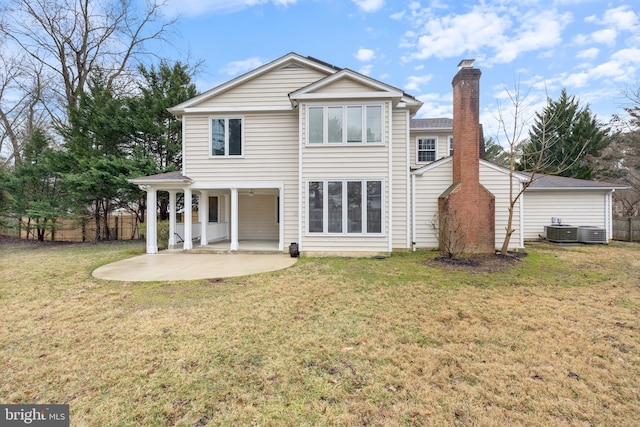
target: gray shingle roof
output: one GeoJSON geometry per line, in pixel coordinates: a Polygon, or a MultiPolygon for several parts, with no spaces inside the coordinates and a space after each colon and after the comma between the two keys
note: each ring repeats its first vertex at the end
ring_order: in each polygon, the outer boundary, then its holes
{"type": "MultiPolygon", "coordinates": [[[[621,189],[628,188],[622,185],[604,182],[585,180],[566,177],[548,175],[536,174],[534,180],[528,189],[595,189],[599,188],[606,189],[621,189]]],[[[518,172],[518,173],[526,176],[530,176],[530,173],[518,172]]]]}
{"type": "Polygon", "coordinates": [[[453,128],[453,120],[450,118],[423,118],[421,119],[412,119],[410,123],[410,129],[442,129],[453,128]]]}

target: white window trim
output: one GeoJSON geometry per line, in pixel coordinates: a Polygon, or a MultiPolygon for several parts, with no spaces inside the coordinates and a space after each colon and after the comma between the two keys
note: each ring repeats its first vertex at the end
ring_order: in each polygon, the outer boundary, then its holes
{"type": "Polygon", "coordinates": [[[384,178],[372,177],[374,178],[325,178],[315,179],[309,178],[305,180],[305,189],[304,193],[305,201],[305,207],[304,230],[306,237],[316,237],[320,236],[335,237],[386,237],[386,199],[385,195],[386,191],[386,182],[384,178]],[[323,182],[323,230],[328,230],[328,182],[335,182],[337,181],[342,182],[343,200],[348,200],[348,190],[347,182],[361,182],[363,191],[362,193],[365,197],[362,207],[363,211],[362,229],[366,230],[367,225],[366,194],[366,183],[376,181],[381,182],[381,232],[377,233],[370,233],[366,232],[356,233],[351,233],[347,232],[348,216],[348,209],[343,208],[342,217],[343,231],[339,233],[325,231],[321,232],[309,232],[309,182],[323,182]]]}
{"type": "Polygon", "coordinates": [[[385,121],[385,103],[323,103],[321,104],[307,104],[305,111],[306,118],[305,135],[305,146],[310,147],[333,146],[383,146],[386,144],[385,137],[386,122],[385,121]],[[348,107],[362,107],[362,123],[361,125],[363,141],[358,143],[354,142],[347,142],[348,138],[347,113],[348,107]],[[328,142],[328,107],[342,107],[342,122],[343,126],[342,133],[342,142],[328,142]],[[367,131],[367,107],[378,106],[381,110],[380,118],[381,124],[381,142],[366,142],[367,131]],[[309,143],[309,108],[323,108],[323,143],[309,143]]]}
{"type": "Polygon", "coordinates": [[[208,117],[208,155],[210,159],[245,158],[245,117],[242,115],[216,115],[208,117]],[[213,127],[211,122],[215,119],[223,119],[227,120],[234,119],[241,119],[241,155],[229,155],[229,139],[228,126],[225,127],[225,155],[213,155],[213,148],[212,133],[213,127]]]}
{"type": "Polygon", "coordinates": [[[436,160],[438,159],[438,137],[421,136],[417,136],[415,141],[416,153],[416,163],[419,164],[426,164],[431,163],[436,160]],[[420,150],[419,143],[420,140],[430,140],[428,139],[434,140],[434,160],[432,161],[421,161],[419,155],[420,151],[427,151],[425,150],[420,150]]]}

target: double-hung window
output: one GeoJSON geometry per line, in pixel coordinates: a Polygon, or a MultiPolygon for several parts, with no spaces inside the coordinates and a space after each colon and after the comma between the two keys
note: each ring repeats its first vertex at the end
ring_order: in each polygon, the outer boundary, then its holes
{"type": "Polygon", "coordinates": [[[436,160],[436,139],[432,138],[419,138],[417,144],[417,162],[431,162],[436,160]]]}
{"type": "Polygon", "coordinates": [[[211,129],[210,152],[211,157],[218,157],[243,156],[243,121],[241,117],[215,117],[211,119],[211,129]]]}
{"type": "Polygon", "coordinates": [[[382,105],[339,105],[335,106],[308,106],[307,140],[309,145],[322,144],[380,144],[384,141],[382,136],[383,110],[382,105]]]}
{"type": "Polygon", "coordinates": [[[308,182],[308,234],[382,234],[382,181],[378,180],[313,180],[308,182]]]}

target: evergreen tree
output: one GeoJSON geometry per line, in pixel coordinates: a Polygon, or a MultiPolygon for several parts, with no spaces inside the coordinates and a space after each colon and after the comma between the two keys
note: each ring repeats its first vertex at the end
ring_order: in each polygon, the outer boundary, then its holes
{"type": "Polygon", "coordinates": [[[594,159],[599,153],[608,144],[607,131],[598,121],[588,107],[581,107],[577,100],[563,89],[558,100],[549,102],[542,112],[536,113],[534,123],[529,132],[529,139],[523,144],[520,161],[517,168],[526,171],[535,170],[539,173],[557,175],[582,179],[592,179],[594,174],[594,159]]]}

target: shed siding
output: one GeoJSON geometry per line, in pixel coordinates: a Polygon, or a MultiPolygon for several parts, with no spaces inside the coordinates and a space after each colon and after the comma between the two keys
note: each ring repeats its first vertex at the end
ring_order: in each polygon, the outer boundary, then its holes
{"type": "Polygon", "coordinates": [[[525,226],[524,224],[525,239],[537,239],[540,235],[544,235],[544,226],[551,225],[551,217],[558,217],[562,219],[562,223],[575,226],[591,225],[606,228],[606,192],[599,190],[550,190],[548,191],[527,191],[524,195],[524,205],[525,211],[524,216],[525,226]]]}
{"type": "Polygon", "coordinates": [[[271,71],[248,81],[199,104],[199,108],[245,107],[249,109],[262,106],[279,106],[285,108],[291,108],[291,103],[288,97],[289,93],[327,76],[328,75],[316,70],[304,68],[289,68],[285,66],[271,71]]]}

